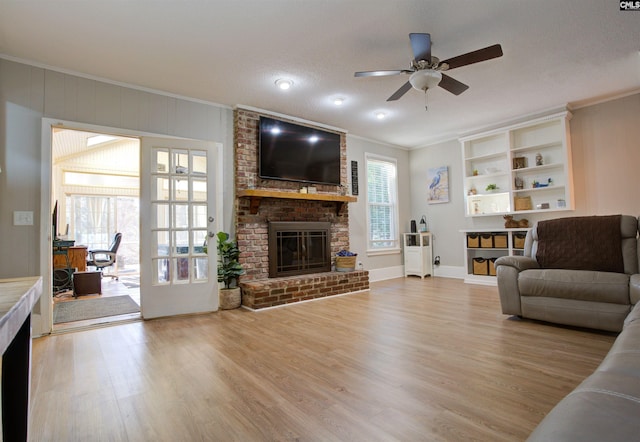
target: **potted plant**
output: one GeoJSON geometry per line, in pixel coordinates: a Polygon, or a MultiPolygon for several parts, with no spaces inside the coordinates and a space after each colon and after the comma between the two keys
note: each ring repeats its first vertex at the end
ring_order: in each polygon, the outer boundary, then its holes
{"type": "Polygon", "coordinates": [[[237,278],[245,272],[238,261],[240,252],[235,241],[230,239],[229,234],[225,232],[218,232],[217,237],[218,266],[217,273],[217,282],[225,284],[219,290],[220,309],[233,309],[239,307],[241,303],[241,289],[237,285],[237,278]]]}
{"type": "Polygon", "coordinates": [[[488,184],[486,187],[486,191],[491,192],[496,192],[498,190],[498,186],[497,185],[492,183],[493,184],[488,184]]]}

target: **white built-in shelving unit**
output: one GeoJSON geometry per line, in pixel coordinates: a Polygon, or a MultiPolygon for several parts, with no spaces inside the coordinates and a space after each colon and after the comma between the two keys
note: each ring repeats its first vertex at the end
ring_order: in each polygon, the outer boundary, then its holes
{"type": "Polygon", "coordinates": [[[467,283],[490,285],[497,285],[497,280],[495,274],[495,270],[494,261],[501,256],[509,256],[522,255],[524,251],[524,241],[529,228],[505,228],[503,229],[471,229],[462,230],[464,241],[464,246],[466,266],[466,275],[464,281],[467,283]]]}
{"type": "Polygon", "coordinates": [[[461,138],[464,177],[465,213],[468,217],[531,213],[549,211],[572,210],[574,206],[570,135],[569,128],[570,112],[564,111],[506,127],[461,138]],[[497,186],[497,190],[486,190],[491,183],[497,186]]]}

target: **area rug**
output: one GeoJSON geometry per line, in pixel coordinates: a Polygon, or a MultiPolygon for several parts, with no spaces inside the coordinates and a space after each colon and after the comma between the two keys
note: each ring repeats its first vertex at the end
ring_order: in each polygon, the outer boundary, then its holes
{"type": "Polygon", "coordinates": [[[62,302],[54,304],[53,321],[54,324],[106,317],[132,313],[136,313],[140,311],[138,304],[128,295],[119,296],[62,302]]]}

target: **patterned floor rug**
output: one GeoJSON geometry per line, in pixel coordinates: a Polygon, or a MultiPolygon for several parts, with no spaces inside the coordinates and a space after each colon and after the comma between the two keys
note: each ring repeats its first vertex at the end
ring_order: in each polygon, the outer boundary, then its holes
{"type": "Polygon", "coordinates": [[[92,299],[61,302],[54,305],[53,320],[54,324],[84,320],[140,312],[139,305],[128,295],[119,296],[92,299]]]}

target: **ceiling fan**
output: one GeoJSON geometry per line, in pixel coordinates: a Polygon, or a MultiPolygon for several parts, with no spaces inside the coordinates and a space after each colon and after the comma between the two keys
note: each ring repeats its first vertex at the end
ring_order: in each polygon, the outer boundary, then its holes
{"type": "Polygon", "coordinates": [[[354,77],[388,76],[404,74],[410,74],[410,79],[386,100],[389,101],[396,101],[412,88],[425,92],[429,89],[437,85],[454,94],[458,95],[465,91],[469,86],[443,73],[445,71],[503,56],[501,45],[497,44],[461,55],[442,61],[431,55],[431,38],[429,33],[410,33],[409,35],[414,58],[411,62],[409,69],[397,70],[384,70],[356,72],[354,77]]]}

